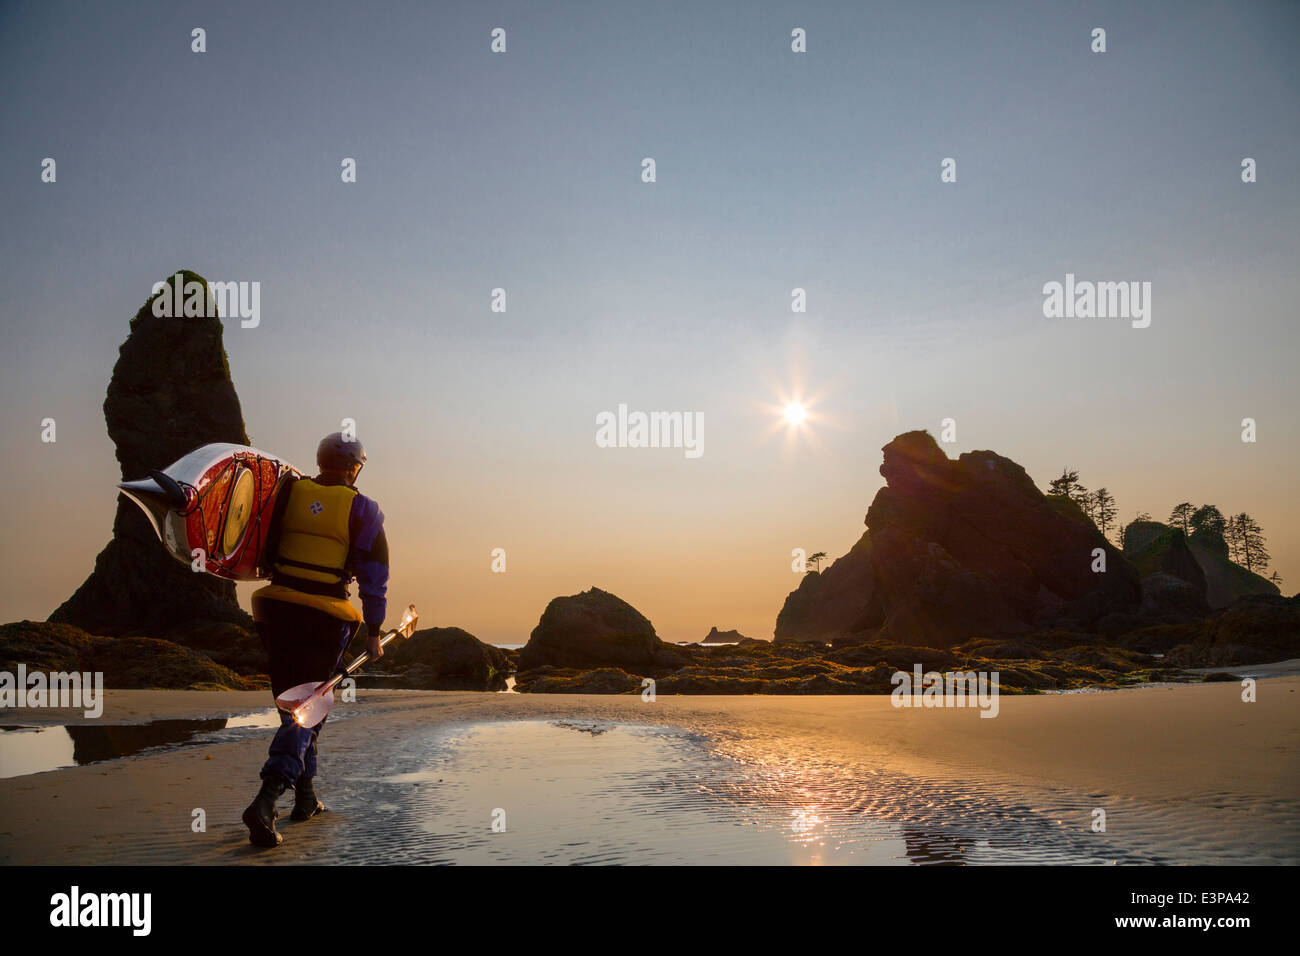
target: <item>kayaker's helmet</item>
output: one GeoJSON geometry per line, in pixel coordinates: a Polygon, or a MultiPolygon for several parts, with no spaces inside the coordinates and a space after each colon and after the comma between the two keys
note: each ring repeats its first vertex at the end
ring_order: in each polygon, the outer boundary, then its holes
{"type": "Polygon", "coordinates": [[[366,461],[366,454],[360,441],[354,438],[348,441],[340,431],[329,435],[322,439],[318,446],[316,458],[318,467],[331,471],[346,472],[354,465],[364,465],[366,461]]]}

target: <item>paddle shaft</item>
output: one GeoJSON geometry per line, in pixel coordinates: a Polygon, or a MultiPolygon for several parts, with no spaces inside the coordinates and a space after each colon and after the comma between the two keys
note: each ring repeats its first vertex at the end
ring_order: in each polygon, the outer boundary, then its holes
{"type": "MultiPolygon", "coordinates": [[[[277,708],[289,714],[302,726],[314,725],[325,718],[334,703],[333,690],[343,678],[351,674],[372,658],[367,650],[360,655],[341,672],[318,684],[307,683],[295,686],[276,698],[277,708]],[[285,696],[292,693],[303,693],[305,688],[307,693],[300,699],[285,696]]],[[[414,605],[409,605],[399,626],[380,638],[379,644],[381,648],[397,637],[408,637],[413,634],[419,618],[414,605]]]]}
{"type": "MultiPolygon", "coordinates": [[[[336,675],[320,685],[307,700],[303,701],[300,707],[316,697],[321,697],[331,692],[338,683],[371,659],[368,650],[361,654],[348,665],[344,671],[336,675]]],[[[400,635],[400,629],[393,629],[380,639],[381,648],[400,635]]]]}

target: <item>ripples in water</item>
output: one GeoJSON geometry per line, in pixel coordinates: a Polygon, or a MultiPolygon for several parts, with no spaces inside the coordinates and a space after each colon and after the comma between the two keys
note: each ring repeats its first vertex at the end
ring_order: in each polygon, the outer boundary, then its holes
{"type": "Polygon", "coordinates": [[[1237,811],[1212,796],[1152,808],[1108,794],[1007,786],[986,779],[944,780],[892,773],[800,749],[789,740],[722,738],[671,728],[632,726],[602,720],[491,722],[418,735],[362,775],[357,752],[334,765],[353,768],[337,790],[342,829],[313,827],[314,848],[343,863],[580,864],[1128,864],[1296,861],[1295,805],[1237,811]],[[1224,823],[1235,813],[1250,832],[1272,832],[1268,847],[1227,838],[1224,823]],[[1108,833],[1091,832],[1092,808],[1107,808],[1108,833]]]}

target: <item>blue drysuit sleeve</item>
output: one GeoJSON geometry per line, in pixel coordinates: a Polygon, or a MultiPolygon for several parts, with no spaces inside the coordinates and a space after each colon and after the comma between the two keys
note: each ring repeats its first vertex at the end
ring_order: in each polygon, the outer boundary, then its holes
{"type": "Polygon", "coordinates": [[[351,543],[350,565],[356,577],[363,610],[363,618],[371,635],[380,633],[386,614],[389,567],[388,545],[383,525],[384,517],[376,502],[358,493],[353,500],[349,523],[351,543]]]}

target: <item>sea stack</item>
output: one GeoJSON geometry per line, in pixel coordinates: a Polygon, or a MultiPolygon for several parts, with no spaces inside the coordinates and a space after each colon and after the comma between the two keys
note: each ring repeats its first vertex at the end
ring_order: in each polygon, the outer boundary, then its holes
{"type": "Polygon", "coordinates": [[[928,432],[902,433],[884,447],[880,473],[886,479],[866,514],[867,530],[850,551],[821,572],[808,574],[787,598],[775,624],[777,643],[805,641],[851,645],[876,640],[944,649],[977,637],[1004,637],[1037,629],[1058,629],[1094,633],[1137,612],[1141,594],[1138,572],[1069,499],[1044,495],[1020,465],[991,451],[973,451],[950,460],[928,432]]]}
{"type": "Polygon", "coordinates": [[[518,667],[521,672],[537,667],[584,668],[611,667],[639,669],[642,674],[682,665],[687,659],[682,650],[667,644],[658,637],[651,622],[631,605],[610,593],[594,587],[575,595],[554,598],[548,605],[519,656],[518,667]]]}
{"type": "MultiPolygon", "coordinates": [[[[162,469],[199,445],[215,442],[248,443],[239,400],[232,381],[224,347],[221,319],[215,315],[155,316],[152,295],[130,321],[130,333],[120,349],[103,407],[109,436],[114,442],[123,481],[146,478],[151,470],[162,469]]],[[[49,621],[72,624],[94,634],[163,637],[179,628],[205,623],[227,622],[251,628],[251,621],[238,605],[233,583],[193,571],[170,557],[139,507],[119,496],[112,538],[97,558],[89,578],[50,616],[49,621]]],[[[183,283],[198,282],[207,290],[206,280],[187,270],[181,272],[183,283]]],[[[104,494],[114,493],[106,484],[104,494]]]]}

